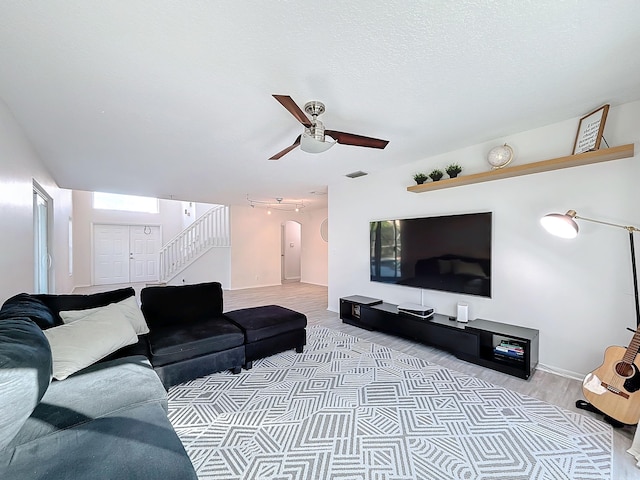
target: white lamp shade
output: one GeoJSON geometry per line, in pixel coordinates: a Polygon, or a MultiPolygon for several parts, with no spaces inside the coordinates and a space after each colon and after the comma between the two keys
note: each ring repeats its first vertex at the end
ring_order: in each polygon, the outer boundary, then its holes
{"type": "Polygon", "coordinates": [[[321,141],[305,133],[301,136],[300,145],[300,149],[308,153],[321,153],[327,150],[333,146],[337,142],[325,141],[321,141]]]}
{"type": "Polygon", "coordinates": [[[579,227],[572,217],[566,214],[551,213],[546,215],[540,219],[541,225],[550,233],[558,237],[570,239],[576,237],[579,231],[579,227]]]}

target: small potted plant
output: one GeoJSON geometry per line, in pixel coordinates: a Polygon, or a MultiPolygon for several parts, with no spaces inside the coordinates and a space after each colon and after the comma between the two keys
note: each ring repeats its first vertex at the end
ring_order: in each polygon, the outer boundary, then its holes
{"type": "Polygon", "coordinates": [[[416,173],[413,177],[413,178],[417,184],[422,184],[426,181],[428,180],[428,176],[426,174],[422,173],[416,173]]]}
{"type": "Polygon", "coordinates": [[[451,178],[455,178],[462,171],[462,167],[456,163],[452,163],[446,167],[446,172],[449,176],[451,178]]]}
{"type": "Polygon", "coordinates": [[[442,171],[438,169],[434,169],[429,175],[430,178],[434,181],[438,181],[443,177],[443,173],[442,171]]]}

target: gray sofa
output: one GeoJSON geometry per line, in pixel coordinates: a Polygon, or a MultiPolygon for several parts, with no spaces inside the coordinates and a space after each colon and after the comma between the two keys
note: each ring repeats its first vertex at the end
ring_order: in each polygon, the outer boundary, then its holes
{"type": "MultiPolygon", "coordinates": [[[[61,381],[51,380],[53,363],[50,345],[40,324],[56,320],[42,298],[28,296],[6,304],[0,312],[0,480],[61,479],[156,479],[169,480],[197,479],[196,474],[183,446],[167,418],[167,392],[145,355],[128,355],[140,348],[145,349],[146,340],[122,349],[108,359],[82,369],[61,381]]],[[[68,296],[63,301],[65,308],[76,301],[78,309],[102,305],[114,300],[114,293],[91,296],[68,296]]],[[[56,303],[61,298],[47,298],[56,303]]],[[[115,297],[122,297],[124,293],[120,291],[115,297]]]]}

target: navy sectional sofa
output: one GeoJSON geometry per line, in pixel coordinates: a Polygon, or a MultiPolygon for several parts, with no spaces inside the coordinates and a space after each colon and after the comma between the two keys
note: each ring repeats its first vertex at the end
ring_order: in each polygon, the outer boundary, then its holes
{"type": "MultiPolygon", "coordinates": [[[[191,462],[167,417],[168,405],[167,390],[170,386],[226,369],[239,374],[242,366],[250,369],[254,360],[289,349],[301,352],[306,341],[306,317],[298,312],[272,305],[223,313],[223,295],[220,282],[211,282],[194,285],[146,287],[141,292],[141,308],[134,302],[133,309],[140,317],[145,332],[135,330],[130,318],[121,317],[131,337],[122,348],[114,347],[112,352],[59,380],[60,361],[52,353],[56,343],[52,332],[69,326],[89,309],[108,310],[115,304],[135,301],[135,290],[127,288],[89,295],[39,295],[22,293],[7,300],[0,310],[0,480],[79,479],[187,480],[197,478],[191,462]]],[[[101,346],[116,323],[109,317],[105,337],[93,338],[101,346]]]]}
{"type": "Polygon", "coordinates": [[[88,479],[104,480],[119,479],[151,480],[197,479],[196,473],[184,448],[167,417],[167,392],[144,354],[148,347],[144,338],[98,363],[83,369],[61,381],[52,380],[52,352],[44,331],[61,324],[59,311],[99,307],[125,299],[134,293],[132,288],[94,295],[33,295],[21,294],[8,300],[0,311],[0,476],[1,480],[88,479]]]}

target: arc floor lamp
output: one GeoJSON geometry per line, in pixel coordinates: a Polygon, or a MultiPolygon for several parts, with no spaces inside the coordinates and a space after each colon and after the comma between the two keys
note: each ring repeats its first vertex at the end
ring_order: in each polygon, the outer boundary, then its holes
{"type": "MultiPolygon", "coordinates": [[[[633,233],[640,231],[637,227],[621,225],[603,221],[578,216],[575,210],[569,210],[564,214],[552,213],[546,215],[539,220],[542,226],[551,234],[564,238],[575,238],[580,230],[575,220],[581,220],[624,229],[628,231],[631,255],[636,314],[636,329],[640,328],[640,305],[638,295],[638,285],[635,256],[635,251],[633,233]]],[[[622,427],[624,424],[614,419],[588,402],[583,400],[577,400],[575,404],[577,408],[597,413],[603,414],[606,421],[615,427],[622,427]]]]}
{"type": "Polygon", "coordinates": [[[579,227],[575,220],[581,220],[624,229],[628,231],[630,246],[635,299],[636,317],[636,327],[640,327],[640,304],[638,294],[638,283],[635,256],[635,250],[633,233],[640,231],[637,227],[621,225],[599,220],[592,219],[578,216],[575,210],[568,210],[565,214],[553,213],[548,214],[541,218],[540,222],[545,229],[552,234],[564,238],[574,238],[578,235],[579,227]]]}

